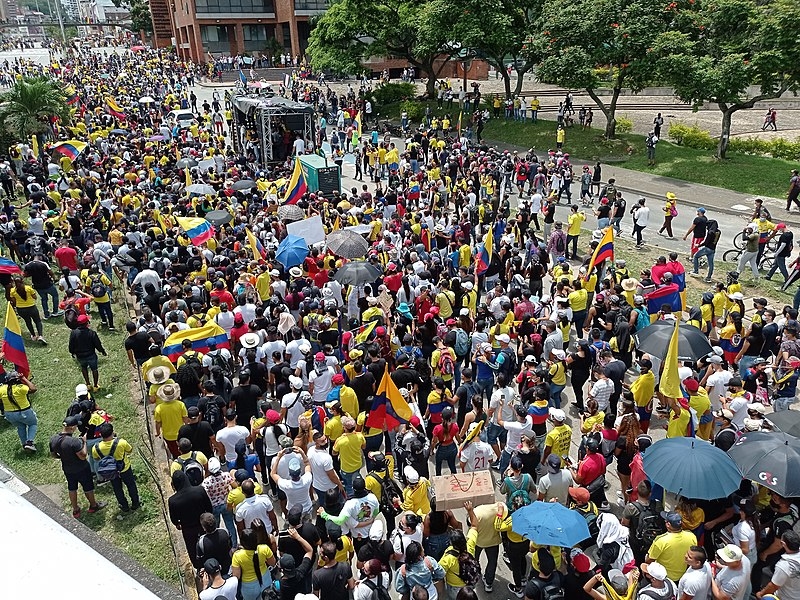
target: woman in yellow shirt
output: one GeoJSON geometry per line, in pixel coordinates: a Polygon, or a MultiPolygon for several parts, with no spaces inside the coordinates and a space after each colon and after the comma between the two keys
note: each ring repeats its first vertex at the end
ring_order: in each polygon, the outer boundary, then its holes
{"type": "Polygon", "coordinates": [[[270,547],[265,544],[258,544],[257,535],[254,529],[247,528],[239,534],[240,548],[232,555],[232,573],[241,583],[241,593],[243,600],[257,600],[261,598],[261,593],[272,585],[272,580],[269,568],[276,564],[276,559],[270,547]]]}
{"type": "MultiPolygon", "coordinates": [[[[335,562],[342,563],[350,564],[354,555],[354,546],[352,540],[348,535],[344,535],[340,526],[332,522],[326,524],[327,530],[330,540],[336,544],[336,549],[335,562]]],[[[324,566],[326,562],[321,554],[318,560],[318,567],[324,566]]]]}
{"type": "Polygon", "coordinates": [[[25,284],[21,276],[15,276],[13,280],[13,285],[10,289],[9,296],[12,304],[15,308],[18,315],[24,319],[32,341],[39,341],[45,344],[47,343],[43,336],[43,323],[38,309],[36,305],[37,294],[33,288],[25,284]],[[36,334],[34,330],[35,325],[36,334]]]}

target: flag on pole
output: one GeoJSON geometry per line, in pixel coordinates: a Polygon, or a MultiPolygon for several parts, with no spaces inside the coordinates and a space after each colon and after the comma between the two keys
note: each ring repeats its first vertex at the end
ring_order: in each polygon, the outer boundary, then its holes
{"type": "Polygon", "coordinates": [[[295,158],[295,163],[292,175],[288,184],[284,198],[283,204],[296,204],[307,191],[307,185],[306,181],[299,158],[295,158]]]}
{"type": "Polygon", "coordinates": [[[105,99],[106,108],[108,113],[117,118],[125,120],[126,118],[123,110],[112,96],[108,95],[105,99]]]}
{"type": "Polygon", "coordinates": [[[341,219],[340,215],[337,214],[336,218],[332,226],[331,230],[333,231],[338,230],[342,228],[341,219]]]}
{"type": "Polygon", "coordinates": [[[362,115],[361,111],[358,111],[353,121],[354,128],[358,135],[359,139],[361,138],[362,134],[362,115]]]}
{"type": "Polygon", "coordinates": [[[457,124],[457,128],[459,139],[461,135],[462,126],[462,123],[463,111],[460,111],[457,124]]]}
{"type": "Polygon", "coordinates": [[[360,327],[357,334],[353,337],[356,344],[365,343],[368,339],[370,335],[377,326],[378,320],[372,321],[360,327]]]}
{"type": "Polygon", "coordinates": [[[476,267],[475,271],[477,275],[481,275],[487,271],[491,262],[493,251],[493,236],[491,228],[486,234],[482,245],[478,250],[475,261],[476,267]]]}
{"type": "Polygon", "coordinates": [[[267,255],[265,250],[262,244],[254,234],[249,228],[245,228],[246,236],[247,236],[250,247],[253,252],[255,260],[265,260],[267,255]]]}
{"type": "Polygon", "coordinates": [[[187,188],[192,185],[192,179],[189,167],[188,166],[184,169],[185,173],[185,187],[188,187],[187,188]]]}
{"type": "Polygon", "coordinates": [[[6,312],[4,335],[2,346],[2,350],[5,356],[5,359],[14,364],[16,369],[26,377],[30,376],[30,369],[18,318],[12,305],[8,302],[6,312]]]}
{"type": "Polygon", "coordinates": [[[243,87],[247,85],[247,78],[243,72],[241,68],[239,70],[239,81],[243,87]]]}
{"type": "Polygon", "coordinates": [[[678,399],[683,397],[680,379],[678,371],[679,367],[678,356],[678,344],[680,320],[675,318],[674,329],[669,344],[663,367],[662,375],[659,384],[659,390],[665,397],[669,398],[678,399]]]}
{"type": "Polygon", "coordinates": [[[604,230],[604,234],[599,243],[592,256],[584,277],[584,281],[587,281],[596,266],[601,264],[608,259],[614,261],[614,231],[613,227],[609,227],[604,230]]]}
{"type": "Polygon", "coordinates": [[[36,160],[40,160],[40,152],[38,138],[35,134],[31,136],[31,150],[36,160]]]}
{"type": "Polygon", "coordinates": [[[191,240],[194,246],[198,246],[212,238],[214,235],[214,228],[207,220],[197,217],[176,217],[177,223],[191,240]]]}
{"type": "Polygon", "coordinates": [[[387,431],[391,431],[400,425],[408,423],[412,415],[412,411],[408,403],[402,396],[397,386],[390,377],[387,365],[367,418],[365,422],[366,426],[381,429],[385,427],[387,431]]]}
{"type": "Polygon", "coordinates": [[[67,157],[73,162],[77,157],[88,145],[88,143],[77,140],[69,140],[67,141],[58,143],[52,146],[52,150],[67,157]]]}

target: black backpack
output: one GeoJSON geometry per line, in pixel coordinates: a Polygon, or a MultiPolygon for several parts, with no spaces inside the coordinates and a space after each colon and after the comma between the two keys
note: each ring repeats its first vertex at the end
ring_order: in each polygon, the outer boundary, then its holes
{"type": "Polygon", "coordinates": [[[185,459],[179,458],[175,459],[181,469],[186,475],[187,478],[191,485],[196,486],[200,486],[204,478],[204,468],[196,458],[196,452],[192,452],[189,457],[185,459]]]}
{"type": "Polygon", "coordinates": [[[536,579],[533,580],[534,584],[540,591],[540,600],[565,600],[566,597],[565,592],[558,575],[554,575],[554,581],[546,582],[536,579]]]}
{"type": "Polygon", "coordinates": [[[91,283],[90,292],[94,298],[101,298],[107,294],[107,288],[105,284],[101,281],[102,275],[91,279],[91,283]]]}
{"type": "Polygon", "coordinates": [[[211,362],[212,367],[216,366],[220,368],[223,374],[228,377],[231,377],[233,373],[233,367],[232,362],[221,355],[221,350],[217,350],[214,354],[210,354],[211,362]]]}
{"type": "Polygon", "coordinates": [[[633,503],[639,510],[635,539],[635,543],[642,549],[649,549],[655,538],[667,532],[664,521],[652,504],[645,505],[637,501],[633,503]]]}
{"type": "Polygon", "coordinates": [[[159,346],[163,345],[164,337],[159,328],[157,323],[153,322],[149,323],[145,322],[141,324],[144,332],[148,334],[154,343],[159,346]]]}
{"type": "Polygon", "coordinates": [[[388,590],[382,583],[383,573],[381,572],[377,578],[377,583],[372,582],[372,580],[368,578],[362,582],[371,590],[371,600],[391,600],[391,596],[388,590]]]}
{"type": "Polygon", "coordinates": [[[222,412],[220,405],[220,401],[224,403],[219,396],[214,396],[212,397],[206,397],[207,401],[204,406],[201,406],[201,410],[203,414],[203,420],[209,423],[215,432],[220,430],[224,426],[222,412]]]}
{"type": "Polygon", "coordinates": [[[383,477],[374,472],[368,473],[381,485],[381,495],[379,501],[379,506],[381,513],[395,517],[401,513],[402,509],[394,504],[392,500],[395,497],[402,498],[402,493],[398,485],[391,476],[383,477]]]}
{"type": "Polygon", "coordinates": [[[563,252],[565,249],[565,239],[563,235],[559,235],[556,237],[555,244],[555,250],[558,252],[563,252]]]}
{"type": "Polygon", "coordinates": [[[196,351],[192,351],[191,350],[192,354],[184,353],[184,364],[193,368],[199,377],[202,373],[202,364],[200,360],[196,351]]]}
{"type": "Polygon", "coordinates": [[[79,313],[74,305],[68,305],[64,310],[64,314],[63,316],[65,325],[71,330],[76,329],[78,325],[77,320],[79,313]]]}

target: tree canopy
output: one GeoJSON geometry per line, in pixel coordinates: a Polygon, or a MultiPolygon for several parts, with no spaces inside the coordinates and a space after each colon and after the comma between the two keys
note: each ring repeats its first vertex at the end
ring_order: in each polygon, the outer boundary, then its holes
{"type": "Polygon", "coordinates": [[[64,123],[68,123],[70,119],[70,109],[66,102],[66,96],[60,83],[48,77],[35,77],[33,78],[24,78],[16,82],[11,88],[0,95],[0,119],[7,131],[17,137],[18,141],[25,140],[32,135],[38,135],[51,132],[51,119],[56,116],[64,123]]]}

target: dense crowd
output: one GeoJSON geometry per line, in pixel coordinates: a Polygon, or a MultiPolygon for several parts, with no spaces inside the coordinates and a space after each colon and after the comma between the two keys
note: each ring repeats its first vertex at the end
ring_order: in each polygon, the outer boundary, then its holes
{"type": "MultiPolygon", "coordinates": [[[[156,436],[162,442],[174,492],[167,507],[199,578],[202,599],[318,596],[324,600],[405,598],[473,600],[479,588],[492,594],[501,553],[511,572],[508,591],[528,600],[593,599],[736,600],[776,593],[781,600],[800,599],[800,517],[796,503],[759,481],[744,480],[732,495],[707,500],[670,494],[646,475],[642,458],[659,438],[691,437],[727,452],[746,432],[773,431],[769,416],[794,404],[800,358],[798,307],[772,308],[764,297],[747,307],[738,269],[714,284],[713,268],[720,227],[700,208],[687,235],[696,275],[704,257],[711,286],[698,305],[685,304],[686,272],[678,252],[658,258],[650,268],[631,273],[621,253],[605,258],[610,233],[640,237],[651,216],[644,198],[631,207],[613,179],[603,183],[599,166],[574,166],[564,150],[519,154],[473,145],[451,119],[429,114],[405,144],[355,122],[370,101],[353,88],[341,95],[298,80],[290,92],[320,109],[318,140],[289,135],[283,164],[259,165],[256,138],[233,150],[227,97],[199,103],[194,90],[200,70],[163,53],[99,56],[71,52],[49,68],[18,61],[3,66],[13,77],[45,72],[71,86],[78,98],[73,124],[55,124],[58,137],[88,144],[72,157],[25,142],[12,147],[0,170],[6,197],[0,218],[4,249],[22,268],[18,275],[3,274],[7,296],[34,341],[44,345],[44,326],[71,328],[69,346],[84,379],[49,450],[63,465],[75,518],[82,516],[77,491],[84,490],[91,513],[104,508],[94,495],[96,483],[110,480],[121,514],[141,508],[129,442],[119,436],[99,397],[106,332],[115,330],[113,303],[124,293],[134,297],[139,316],[125,323],[127,358],[145,382],[156,436]],[[328,234],[351,227],[365,241],[363,254],[348,259],[316,244],[288,264],[280,250],[290,219],[282,217],[284,190],[297,153],[324,151],[355,151],[355,173],[372,182],[327,197],[308,191],[294,201],[303,219],[320,215],[328,234]],[[666,351],[642,352],[634,335],[682,319],[711,348],[680,366],[681,396],[668,398],[658,390],[666,351]],[[572,547],[533,544],[515,525],[514,515],[538,501],[559,503],[585,520],[591,536],[572,547]],[[445,472],[492,471],[498,501],[479,505],[465,501],[466,520],[437,506],[432,481],[445,472]],[[215,219],[214,233],[197,246],[177,218],[215,219]],[[376,425],[369,413],[392,404],[399,426],[376,425]],[[169,118],[173,110],[190,110],[196,119],[185,128],[169,118]],[[339,281],[359,261],[368,275],[348,284],[339,281]],[[619,479],[619,492],[607,499],[610,479],[619,479]],[[185,189],[198,183],[212,188],[200,193],[185,189]],[[565,197],[568,214],[555,213],[565,197]]],[[[773,242],[776,267],[787,278],[792,235],[757,203],[741,260],[758,280],[760,255],[773,242]]],[[[29,400],[37,388],[23,372],[7,371],[0,389],[0,401],[25,450],[36,453],[37,418],[29,400]]],[[[671,237],[678,198],[666,197],[662,232],[671,237]]]]}

